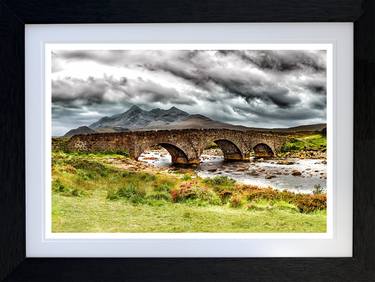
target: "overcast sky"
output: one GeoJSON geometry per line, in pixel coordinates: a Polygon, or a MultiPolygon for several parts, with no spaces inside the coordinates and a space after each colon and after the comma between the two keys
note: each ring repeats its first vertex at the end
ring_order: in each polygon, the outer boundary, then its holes
{"type": "Polygon", "coordinates": [[[167,109],[174,106],[192,114],[201,114],[219,121],[254,127],[288,127],[306,124],[326,122],[326,51],[268,51],[224,50],[204,51],[190,50],[186,51],[164,50],[147,51],[141,50],[111,50],[87,51],[55,50],[52,55],[52,103],[53,135],[61,135],[73,128],[93,123],[102,117],[124,112],[133,105],[137,105],[146,110],[157,108],[167,109]]]}

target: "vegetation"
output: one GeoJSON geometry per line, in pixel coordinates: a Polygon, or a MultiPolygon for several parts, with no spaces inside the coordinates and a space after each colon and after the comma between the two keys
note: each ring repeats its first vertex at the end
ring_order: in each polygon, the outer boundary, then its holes
{"type": "Polygon", "coordinates": [[[206,147],[205,149],[216,149],[220,147],[214,142],[210,142],[206,147]]]}
{"type": "Polygon", "coordinates": [[[325,190],[326,192],[325,188],[321,187],[321,185],[319,184],[316,185],[315,184],[312,192],[312,193],[316,195],[323,194],[325,194],[325,190]]]}
{"type": "Polygon", "coordinates": [[[325,151],[327,145],[326,136],[321,134],[314,134],[312,135],[305,135],[303,136],[290,138],[290,140],[283,145],[281,149],[281,152],[303,151],[325,151]]]}
{"type": "Polygon", "coordinates": [[[67,145],[70,138],[68,137],[55,137],[57,138],[52,138],[52,149],[54,152],[59,151],[66,151],[67,149],[67,145]]]}
{"type": "Polygon", "coordinates": [[[308,195],[270,189],[260,189],[254,186],[240,185],[230,178],[221,176],[205,179],[188,172],[174,174],[150,170],[137,171],[126,156],[112,153],[102,154],[67,153],[60,151],[53,152],[52,169],[53,182],[52,187],[53,196],[52,225],[53,232],[326,232],[326,194],[319,193],[308,195]],[[125,164],[131,163],[128,167],[114,165],[114,162],[125,164]]]}

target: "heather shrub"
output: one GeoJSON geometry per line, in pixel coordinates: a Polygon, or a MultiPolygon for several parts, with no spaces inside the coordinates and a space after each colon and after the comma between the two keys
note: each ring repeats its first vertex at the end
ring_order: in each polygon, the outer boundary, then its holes
{"type": "Polygon", "coordinates": [[[238,194],[233,194],[229,199],[229,203],[231,207],[236,208],[238,208],[244,205],[245,201],[244,197],[242,195],[238,194]]]}
{"type": "Polygon", "coordinates": [[[305,213],[313,212],[313,211],[326,209],[326,194],[298,194],[284,190],[285,191],[279,191],[272,189],[261,189],[251,186],[242,186],[242,192],[246,195],[246,199],[250,202],[256,202],[260,200],[267,200],[273,203],[279,202],[286,203],[290,204],[289,208],[292,209],[295,205],[300,212],[305,213]]]}
{"type": "Polygon", "coordinates": [[[318,210],[322,210],[327,208],[327,202],[326,195],[324,194],[319,194],[317,195],[312,195],[297,197],[299,198],[295,201],[296,205],[300,212],[307,213],[312,212],[318,210]]]}
{"type": "Polygon", "coordinates": [[[231,190],[224,189],[222,190],[217,192],[217,193],[220,198],[222,203],[224,204],[228,202],[233,193],[233,191],[231,190]]]}
{"type": "Polygon", "coordinates": [[[171,192],[172,202],[191,202],[199,204],[207,203],[208,204],[218,205],[222,203],[218,195],[213,191],[207,188],[198,186],[196,183],[182,183],[179,188],[172,190],[171,192]]]}

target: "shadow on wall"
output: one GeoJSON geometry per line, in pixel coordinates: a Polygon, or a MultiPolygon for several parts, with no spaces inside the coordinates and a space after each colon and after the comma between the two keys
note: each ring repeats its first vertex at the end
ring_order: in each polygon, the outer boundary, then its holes
{"type": "Polygon", "coordinates": [[[258,144],[253,148],[254,154],[256,158],[271,158],[274,156],[274,152],[272,150],[267,144],[261,143],[259,144],[258,144]]]}

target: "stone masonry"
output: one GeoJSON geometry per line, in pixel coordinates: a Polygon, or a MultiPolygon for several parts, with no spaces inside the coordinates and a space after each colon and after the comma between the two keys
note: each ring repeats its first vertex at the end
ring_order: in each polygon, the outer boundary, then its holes
{"type": "Polygon", "coordinates": [[[252,151],[259,157],[269,157],[278,152],[287,139],[287,133],[283,132],[279,132],[252,130],[208,129],[182,129],[180,130],[164,130],[134,131],[115,133],[99,133],[83,135],[74,135],[68,142],[68,149],[71,151],[94,152],[112,152],[127,151],[132,158],[137,159],[145,150],[154,145],[159,145],[163,147],[171,154],[173,163],[180,164],[198,164],[200,156],[208,144],[214,142],[222,149],[225,160],[248,160],[252,151]]]}

